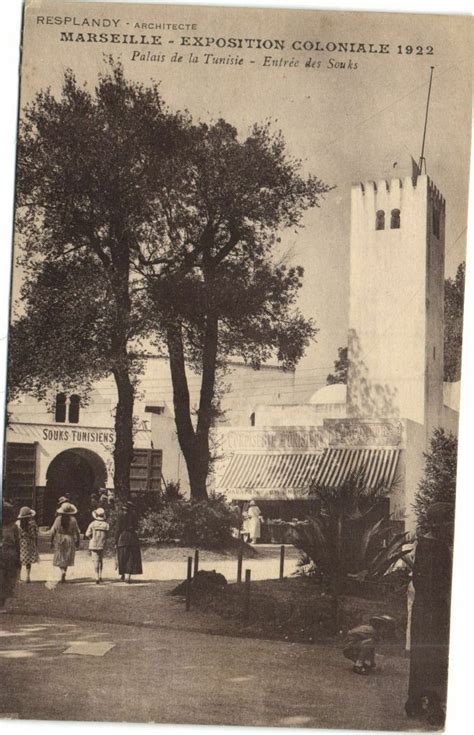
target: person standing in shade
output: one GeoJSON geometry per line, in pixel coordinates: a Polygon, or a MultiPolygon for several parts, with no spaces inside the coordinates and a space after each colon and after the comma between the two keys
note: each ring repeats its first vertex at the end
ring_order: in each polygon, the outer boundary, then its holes
{"type": "Polygon", "coordinates": [[[142,564],[139,540],[137,533],[138,522],[133,503],[129,500],[122,508],[122,512],[118,519],[117,528],[115,538],[117,553],[118,572],[123,582],[128,577],[127,582],[131,583],[131,575],[142,574],[142,564]]]}
{"type": "Polygon", "coordinates": [[[63,503],[57,510],[57,516],[51,529],[51,544],[54,549],[53,566],[59,567],[61,571],[61,582],[65,583],[66,579],[67,568],[74,565],[76,548],[79,548],[80,542],[80,532],[75,516],[77,513],[77,509],[72,503],[63,503]]]}
{"type": "Polygon", "coordinates": [[[96,584],[102,583],[103,559],[107,536],[110,527],[106,520],[106,515],[104,509],[100,507],[92,512],[93,520],[89,525],[85,533],[85,537],[90,539],[89,544],[89,549],[93,559],[95,575],[96,575],[96,584]]]}
{"type": "Polygon", "coordinates": [[[246,529],[249,535],[251,543],[256,544],[260,538],[261,534],[261,525],[262,521],[261,512],[255,501],[251,499],[247,512],[247,524],[246,529]]]}
{"type": "Polygon", "coordinates": [[[451,549],[453,521],[453,505],[445,502],[436,502],[428,509],[427,518],[428,532],[418,537],[415,554],[412,579],[415,592],[412,611],[410,646],[410,666],[408,696],[405,707],[408,716],[418,716],[426,714],[431,724],[442,726],[444,722],[444,705],[446,701],[448,670],[450,604],[452,565],[451,549]]]}
{"type": "Polygon", "coordinates": [[[18,528],[15,522],[16,521],[13,505],[7,501],[4,501],[2,515],[2,543],[0,555],[0,613],[5,614],[7,611],[5,607],[6,600],[14,596],[16,584],[19,578],[20,570],[20,542],[18,528]]]}
{"type": "Polygon", "coordinates": [[[17,524],[19,532],[20,548],[20,564],[26,568],[26,582],[31,583],[31,568],[32,564],[39,562],[38,545],[38,527],[35,518],[36,514],[34,510],[26,506],[21,508],[17,520],[17,524]]]}

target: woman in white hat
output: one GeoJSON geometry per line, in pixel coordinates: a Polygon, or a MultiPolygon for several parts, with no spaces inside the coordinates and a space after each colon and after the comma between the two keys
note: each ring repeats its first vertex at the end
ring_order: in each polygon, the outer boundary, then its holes
{"type": "Polygon", "coordinates": [[[102,583],[103,559],[107,536],[110,527],[106,520],[105,510],[100,507],[92,511],[92,515],[94,519],[89,525],[85,533],[85,537],[90,539],[89,544],[89,549],[93,559],[95,575],[96,575],[96,584],[102,583]]]}
{"type": "Polygon", "coordinates": [[[38,545],[38,527],[35,518],[36,512],[30,508],[25,506],[20,509],[16,524],[18,526],[20,546],[20,564],[26,568],[26,582],[31,583],[31,564],[39,562],[38,545]]]}
{"type": "Polygon", "coordinates": [[[66,576],[67,568],[74,565],[76,547],[79,548],[80,540],[80,531],[75,516],[78,512],[76,507],[72,503],[66,502],[61,505],[57,511],[57,516],[51,529],[51,544],[54,548],[53,565],[60,568],[61,572],[61,582],[66,582],[66,576]]]}

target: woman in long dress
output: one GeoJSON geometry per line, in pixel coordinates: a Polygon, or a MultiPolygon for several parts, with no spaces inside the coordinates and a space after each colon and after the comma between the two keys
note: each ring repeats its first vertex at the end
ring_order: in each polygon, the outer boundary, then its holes
{"type": "Polygon", "coordinates": [[[260,538],[261,534],[261,512],[254,500],[251,500],[247,512],[247,530],[250,537],[250,542],[256,544],[260,538]]]}
{"type": "Polygon", "coordinates": [[[123,582],[128,575],[127,583],[131,582],[131,575],[142,574],[142,563],[139,539],[137,533],[138,521],[134,509],[134,504],[129,500],[122,508],[122,513],[118,519],[117,528],[115,538],[117,553],[118,572],[123,582]]]}
{"type": "Polygon", "coordinates": [[[20,550],[20,564],[26,568],[26,582],[31,583],[31,568],[32,564],[39,562],[38,545],[38,527],[34,517],[36,514],[34,510],[24,505],[20,510],[16,524],[19,532],[20,550]]]}
{"type": "Polygon", "coordinates": [[[51,529],[51,544],[54,548],[53,565],[60,568],[61,572],[61,582],[66,582],[67,567],[74,566],[76,548],[79,548],[80,542],[80,532],[75,516],[78,512],[76,507],[71,503],[64,503],[57,509],[57,516],[51,529]]]}

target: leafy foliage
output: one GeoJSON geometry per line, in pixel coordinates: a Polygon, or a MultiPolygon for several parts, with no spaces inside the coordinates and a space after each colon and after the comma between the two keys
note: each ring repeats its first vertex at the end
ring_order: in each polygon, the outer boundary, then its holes
{"type": "Polygon", "coordinates": [[[10,363],[12,390],[34,390],[39,397],[63,373],[65,382],[90,382],[103,373],[114,374],[118,398],[115,416],[114,483],[117,495],[126,497],[129,492],[129,475],[133,452],[133,406],[138,365],[137,342],[146,329],[139,295],[140,284],[132,268],[153,241],[159,239],[161,223],[155,219],[156,203],[163,185],[164,161],[179,148],[187,126],[186,116],[168,113],[164,106],[156,84],[149,87],[126,80],[121,66],[111,63],[93,90],[78,83],[72,71],[66,71],[61,92],[55,97],[50,89],[38,92],[21,113],[18,149],[16,238],[21,250],[20,260],[26,275],[10,363]],[[40,358],[22,366],[22,356],[30,354],[40,358]],[[74,313],[74,296],[78,302],[78,313],[74,313]]]}
{"type": "Polygon", "coordinates": [[[202,548],[219,549],[228,547],[232,542],[232,530],[236,523],[235,514],[222,496],[212,496],[204,501],[183,500],[183,498],[168,500],[162,496],[153,508],[142,512],[139,530],[140,536],[150,544],[158,544],[178,542],[186,546],[194,546],[202,548]]]}
{"type": "Polygon", "coordinates": [[[302,269],[276,261],[274,255],[279,243],[278,232],[287,227],[298,228],[305,210],[319,205],[320,199],[331,188],[313,176],[302,178],[300,162],[289,156],[282,134],[272,132],[269,125],[255,126],[247,138],[240,140],[236,129],[222,119],[211,125],[199,124],[192,128],[193,144],[180,159],[183,176],[173,184],[169,192],[163,191],[159,206],[163,221],[163,233],[158,245],[158,255],[141,264],[140,271],[148,282],[148,295],[155,308],[158,341],[165,340],[170,357],[178,437],[188,468],[192,495],[197,498],[207,497],[206,482],[211,461],[209,431],[219,411],[217,389],[229,360],[237,355],[257,369],[268,357],[275,357],[287,368],[293,368],[316,333],[315,325],[298,311],[296,302],[303,274],[302,269]],[[199,405],[194,416],[189,400],[185,363],[191,364],[202,377],[199,405]],[[173,250],[173,265],[167,265],[168,253],[173,250]]]}
{"type": "Polygon", "coordinates": [[[167,110],[156,84],[148,86],[126,80],[122,66],[112,62],[93,90],[79,84],[71,70],[66,72],[60,96],[41,90],[22,112],[19,137],[17,188],[17,236],[27,277],[22,296],[26,311],[19,313],[11,359],[11,390],[33,390],[39,397],[63,374],[65,383],[90,382],[106,372],[114,374],[118,396],[115,424],[114,483],[119,496],[128,494],[130,464],[133,454],[133,407],[140,362],[140,340],[154,328],[158,350],[166,346],[170,355],[178,436],[187,463],[193,497],[205,499],[210,460],[209,430],[219,411],[219,379],[230,357],[238,355],[257,368],[270,356],[276,356],[284,367],[293,368],[316,333],[315,325],[298,311],[296,304],[303,269],[273,261],[282,228],[299,228],[305,210],[317,206],[329,187],[315,176],[301,177],[301,163],[289,155],[282,134],[270,131],[270,125],[256,125],[245,140],[239,139],[236,129],[221,119],[212,125],[194,124],[188,114],[167,110]],[[195,417],[186,379],[186,362],[202,373],[200,400],[195,417]],[[77,316],[68,300],[75,295],[79,301],[77,316]],[[22,365],[22,353],[39,356],[22,365]],[[48,331],[52,314],[55,329],[48,331]]]}
{"type": "Polygon", "coordinates": [[[326,379],[326,383],[329,385],[342,383],[347,385],[348,367],[348,347],[340,347],[338,350],[338,359],[334,361],[334,373],[329,374],[326,379]]]}
{"type": "Polygon", "coordinates": [[[43,261],[30,268],[21,288],[21,295],[23,307],[21,316],[11,325],[9,347],[9,400],[13,399],[18,392],[29,392],[41,399],[45,398],[49,388],[56,385],[63,390],[72,390],[79,386],[83,397],[87,385],[109,371],[110,363],[110,339],[107,291],[101,272],[93,261],[84,259],[80,261],[43,261]]]}
{"type": "Polygon", "coordinates": [[[433,433],[430,443],[430,451],[424,454],[425,460],[425,470],[423,479],[419,483],[415,499],[414,508],[417,520],[418,531],[422,533],[429,531],[430,527],[427,516],[428,510],[433,503],[440,502],[451,503],[454,510],[456,491],[457,454],[457,437],[450,433],[446,433],[444,429],[438,428],[433,433]]]}
{"type": "Polygon", "coordinates": [[[456,275],[454,279],[450,278],[445,279],[444,306],[444,380],[451,382],[460,380],[461,368],[462,342],[463,316],[465,273],[465,262],[462,262],[458,267],[456,275]]]}
{"type": "Polygon", "coordinates": [[[359,579],[375,579],[383,576],[396,561],[404,556],[403,547],[407,537],[405,533],[393,534],[390,529],[390,521],[384,512],[385,506],[383,500],[385,493],[382,487],[373,489],[367,488],[362,473],[356,473],[349,477],[342,486],[336,488],[320,487],[313,490],[320,503],[320,511],[296,525],[294,545],[304,554],[303,561],[311,575],[320,575],[324,580],[334,582],[340,581],[349,576],[359,579]]]}

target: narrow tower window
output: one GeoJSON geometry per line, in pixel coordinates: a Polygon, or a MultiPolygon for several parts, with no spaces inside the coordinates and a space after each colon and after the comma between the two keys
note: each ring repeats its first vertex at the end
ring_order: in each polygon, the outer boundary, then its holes
{"type": "Polygon", "coordinates": [[[384,230],[385,228],[385,214],[384,210],[378,210],[376,214],[376,230],[384,230]]]}
{"type": "Polygon", "coordinates": [[[80,396],[73,394],[75,395],[71,395],[69,405],[68,419],[70,423],[79,423],[80,396]]]}
{"type": "Polygon", "coordinates": [[[250,424],[253,428],[255,425],[255,412],[253,412],[250,416],[250,424]]]}
{"type": "Polygon", "coordinates": [[[59,393],[56,395],[55,410],[55,422],[64,423],[66,419],[66,397],[65,393],[59,393]]]}
{"type": "Polygon", "coordinates": [[[400,210],[398,209],[392,209],[391,214],[391,229],[399,229],[400,227],[400,210]]]}

